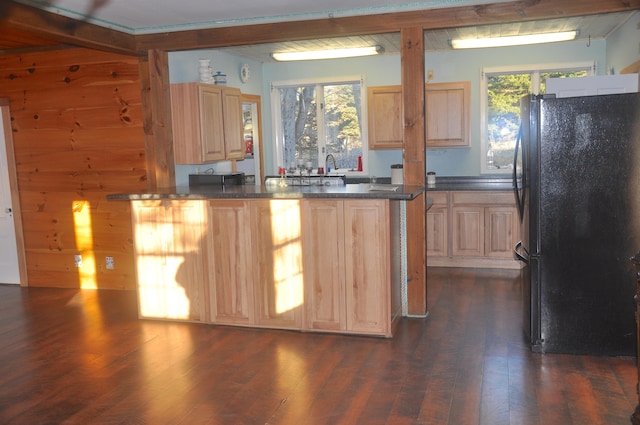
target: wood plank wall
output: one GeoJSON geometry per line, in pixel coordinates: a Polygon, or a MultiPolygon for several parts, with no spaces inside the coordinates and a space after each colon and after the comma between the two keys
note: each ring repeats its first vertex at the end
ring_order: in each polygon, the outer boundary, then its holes
{"type": "Polygon", "coordinates": [[[106,201],[106,194],[145,190],[147,186],[146,166],[138,58],[80,48],[15,55],[0,56],[0,97],[9,98],[26,256],[29,286],[54,287],[91,287],[134,290],[135,286],[130,210],[128,201],[106,201]],[[114,256],[115,267],[112,271],[105,268],[105,256],[114,256]],[[74,266],[74,254],[83,255],[83,267],[79,269],[74,266]],[[81,220],[91,219],[89,225],[83,225],[81,220]]]}

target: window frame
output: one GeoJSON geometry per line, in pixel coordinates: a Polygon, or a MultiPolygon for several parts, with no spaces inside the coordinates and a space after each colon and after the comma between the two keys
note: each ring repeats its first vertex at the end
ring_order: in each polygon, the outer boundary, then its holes
{"type": "MultiPolygon", "coordinates": [[[[284,136],[282,126],[282,120],[280,100],[280,89],[296,87],[307,85],[314,85],[317,93],[319,87],[330,85],[351,84],[360,84],[361,96],[361,118],[362,164],[362,171],[339,169],[341,174],[356,176],[368,175],[368,157],[369,153],[368,142],[368,121],[367,98],[367,88],[364,75],[351,75],[346,76],[298,79],[294,80],[272,81],[270,85],[272,131],[274,143],[273,144],[273,169],[277,170],[281,167],[287,167],[287,164],[283,164],[284,160],[284,136]]],[[[325,148],[324,125],[318,125],[318,166],[327,169],[325,162],[326,157],[325,153],[325,148]]]]}
{"type": "Polygon", "coordinates": [[[531,74],[532,93],[538,94],[540,89],[540,74],[545,72],[566,71],[578,71],[583,70],[587,71],[587,76],[595,75],[596,71],[596,61],[580,61],[578,62],[554,63],[485,67],[481,68],[480,83],[480,138],[481,142],[480,155],[480,174],[511,174],[513,169],[488,169],[486,160],[488,144],[488,91],[487,76],[492,75],[522,73],[527,73],[531,74]]]}

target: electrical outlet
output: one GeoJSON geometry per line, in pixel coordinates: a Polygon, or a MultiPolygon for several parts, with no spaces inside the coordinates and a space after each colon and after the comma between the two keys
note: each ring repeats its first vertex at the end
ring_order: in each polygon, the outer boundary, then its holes
{"type": "Polygon", "coordinates": [[[431,69],[430,68],[427,72],[427,81],[429,81],[433,80],[434,76],[434,71],[431,69]]]}
{"type": "Polygon", "coordinates": [[[114,269],[114,258],[110,256],[105,257],[105,261],[106,269],[114,269]]]}
{"type": "Polygon", "coordinates": [[[82,256],[80,255],[74,255],[74,263],[76,268],[78,268],[82,267],[82,256]]]}

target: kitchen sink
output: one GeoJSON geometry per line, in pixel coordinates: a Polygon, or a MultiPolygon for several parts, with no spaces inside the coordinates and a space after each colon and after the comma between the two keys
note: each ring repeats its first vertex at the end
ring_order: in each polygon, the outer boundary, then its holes
{"type": "MultiPolygon", "coordinates": [[[[316,175],[313,174],[309,175],[286,175],[285,178],[288,186],[344,186],[346,183],[346,175],[341,174],[321,175],[316,175]]],[[[268,176],[264,179],[267,186],[272,185],[277,185],[282,178],[278,176],[268,176]]]]}

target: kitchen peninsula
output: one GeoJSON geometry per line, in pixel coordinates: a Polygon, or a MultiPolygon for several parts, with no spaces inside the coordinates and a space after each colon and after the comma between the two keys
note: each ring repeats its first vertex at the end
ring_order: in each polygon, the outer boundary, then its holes
{"type": "Polygon", "coordinates": [[[406,280],[403,276],[404,240],[404,204],[424,195],[424,188],[419,186],[371,185],[367,183],[338,186],[214,186],[182,187],[148,193],[108,195],[110,200],[127,200],[131,202],[139,309],[140,317],[254,327],[371,335],[391,337],[394,324],[403,313],[403,296],[406,280]]]}

